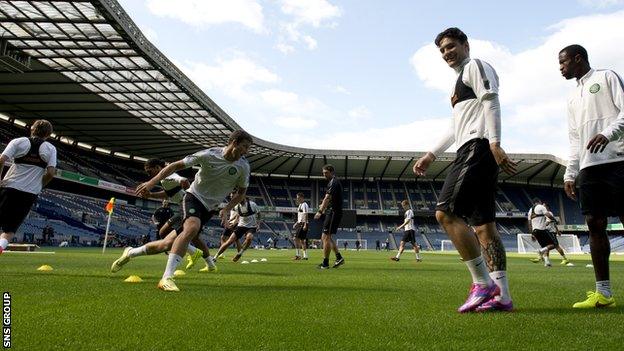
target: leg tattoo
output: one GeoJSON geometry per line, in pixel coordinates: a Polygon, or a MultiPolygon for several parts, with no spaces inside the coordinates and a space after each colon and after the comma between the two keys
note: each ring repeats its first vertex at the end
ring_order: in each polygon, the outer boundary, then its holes
{"type": "Polygon", "coordinates": [[[483,255],[486,260],[488,268],[490,272],[499,271],[506,271],[506,254],[505,249],[501,240],[499,236],[497,235],[490,241],[485,244],[481,243],[481,247],[483,255]]]}

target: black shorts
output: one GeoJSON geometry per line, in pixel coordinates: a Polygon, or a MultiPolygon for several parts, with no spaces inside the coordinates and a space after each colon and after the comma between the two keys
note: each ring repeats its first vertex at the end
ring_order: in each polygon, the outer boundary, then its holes
{"type": "Polygon", "coordinates": [[[304,224],[300,224],[302,223],[298,224],[295,235],[295,238],[303,240],[307,239],[308,231],[308,229],[304,229],[304,224]]]}
{"type": "Polygon", "coordinates": [[[624,215],[624,162],[614,162],[589,167],[582,169],[579,173],[576,179],[576,184],[579,189],[579,199],[581,210],[584,215],[613,216],[619,216],[624,215]]]}
{"type": "Polygon", "coordinates": [[[559,246],[558,238],[557,237],[557,233],[552,231],[549,231],[549,233],[552,239],[555,246],[559,246]]]}
{"type": "MultiPolygon", "coordinates": [[[[170,230],[176,230],[176,231],[182,227],[183,220],[182,219],[182,215],[178,213],[177,213],[167,220],[167,221],[160,223],[157,224],[157,228],[159,236],[160,236],[160,232],[162,228],[163,228],[165,224],[169,224],[170,230]]],[[[171,232],[167,233],[163,233],[163,238],[171,232]]]]}
{"type": "Polygon", "coordinates": [[[0,227],[3,232],[15,233],[21,225],[29,213],[30,210],[37,199],[37,195],[12,188],[0,188],[0,227]]]}
{"type": "Polygon", "coordinates": [[[329,234],[331,235],[336,234],[342,218],[342,212],[328,211],[325,215],[324,221],[323,224],[323,233],[325,234],[329,234]]]}
{"type": "Polygon", "coordinates": [[[195,217],[200,219],[200,232],[202,227],[218,212],[208,210],[192,193],[186,192],[183,199],[182,206],[182,220],[179,227],[175,229],[179,232],[181,232],[184,221],[190,217],[195,217]]]}
{"type": "Polygon", "coordinates": [[[238,240],[239,239],[240,239],[248,233],[255,234],[257,230],[257,228],[255,227],[243,227],[237,226],[234,232],[238,240]]]}
{"type": "Polygon", "coordinates": [[[406,243],[409,243],[407,242],[414,244],[415,242],[415,231],[413,230],[406,230],[401,240],[402,241],[406,243]]]}
{"type": "Polygon", "coordinates": [[[457,155],[446,178],[438,199],[436,210],[451,213],[467,221],[469,225],[477,226],[495,221],[495,207],[496,187],[499,168],[490,150],[488,139],[474,139],[467,142],[457,151],[457,155]]]}
{"type": "Polygon", "coordinates": [[[224,240],[226,240],[230,237],[232,233],[234,233],[237,228],[238,227],[234,227],[232,228],[225,228],[222,233],[221,236],[224,240]]]}
{"type": "Polygon", "coordinates": [[[549,231],[545,230],[534,229],[532,233],[541,247],[545,247],[549,245],[556,245],[554,240],[553,237],[549,231]]]}

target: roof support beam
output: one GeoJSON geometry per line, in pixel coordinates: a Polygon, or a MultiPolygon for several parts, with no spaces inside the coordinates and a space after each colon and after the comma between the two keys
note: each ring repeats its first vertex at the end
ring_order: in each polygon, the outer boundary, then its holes
{"type": "Polygon", "coordinates": [[[545,161],[542,161],[543,165],[541,166],[533,173],[527,178],[527,180],[526,184],[529,185],[532,179],[538,175],[544,170],[551,165],[551,161],[547,160],[543,160],[545,161]]]}
{"type": "Polygon", "coordinates": [[[454,162],[449,162],[443,169],[434,176],[432,180],[434,181],[449,168],[453,163],[454,162]]]}
{"type": "Polygon", "coordinates": [[[366,174],[370,160],[370,156],[368,156],[365,162],[365,163],[362,175],[362,179],[363,181],[366,177],[366,174]]]}
{"type": "Polygon", "coordinates": [[[387,161],[384,167],[380,176],[380,180],[382,180],[383,179],[388,168],[391,162],[392,158],[391,156],[389,157],[388,157],[387,161]]]}
{"type": "Polygon", "coordinates": [[[285,157],[284,161],[283,161],[277,166],[272,169],[268,174],[269,177],[277,170],[287,162],[291,160],[290,159],[289,157],[285,157]]]}
{"type": "Polygon", "coordinates": [[[304,155],[300,155],[300,156],[296,163],[291,169],[289,172],[288,177],[289,178],[290,178],[292,174],[296,171],[296,169],[303,160],[304,159],[304,155]]]}
{"type": "Polygon", "coordinates": [[[562,165],[557,163],[557,165],[554,170],[550,178],[550,183],[551,187],[554,186],[554,181],[561,168],[563,167],[562,165]]]}
{"type": "Polygon", "coordinates": [[[401,178],[409,166],[410,166],[414,159],[414,157],[412,157],[406,164],[403,168],[398,177],[397,178],[397,179],[399,182],[401,178]]]}
{"type": "Polygon", "coordinates": [[[316,155],[313,155],[312,158],[310,165],[308,169],[308,171],[307,178],[310,179],[313,166],[315,161],[316,155]]]}

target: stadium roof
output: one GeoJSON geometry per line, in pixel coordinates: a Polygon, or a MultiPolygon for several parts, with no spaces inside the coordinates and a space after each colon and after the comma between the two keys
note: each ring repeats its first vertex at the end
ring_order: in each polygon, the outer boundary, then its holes
{"type": "MultiPolygon", "coordinates": [[[[156,157],[173,160],[203,148],[225,144],[230,132],[241,127],[148,41],[116,0],[81,0],[11,1],[0,0],[0,111],[13,119],[29,123],[43,117],[53,123],[59,140],[79,146],[124,157],[156,157]]],[[[333,163],[339,175],[351,178],[413,179],[411,164],[422,152],[355,151],[306,149],[277,144],[255,137],[255,144],[248,157],[255,174],[309,177],[319,175],[322,164],[333,163]]],[[[511,157],[519,162],[519,173],[513,176],[501,175],[501,181],[550,185],[560,184],[565,167],[563,161],[551,155],[515,154],[511,157]]],[[[443,179],[455,154],[446,154],[431,166],[428,178],[443,179]]]]}

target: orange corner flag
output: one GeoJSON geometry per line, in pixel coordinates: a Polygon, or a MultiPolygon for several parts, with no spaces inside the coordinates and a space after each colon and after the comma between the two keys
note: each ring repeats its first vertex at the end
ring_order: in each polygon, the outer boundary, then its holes
{"type": "Polygon", "coordinates": [[[112,213],[114,208],[115,199],[116,198],[112,197],[107,204],[105,208],[108,213],[110,214],[112,213]]]}

